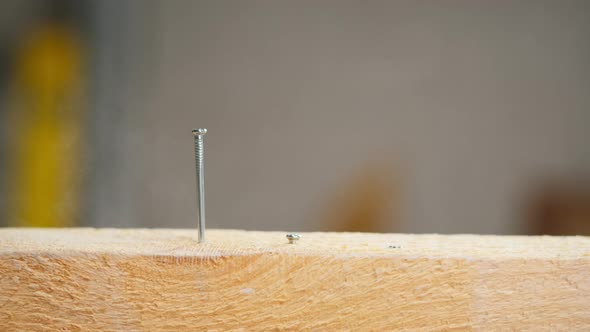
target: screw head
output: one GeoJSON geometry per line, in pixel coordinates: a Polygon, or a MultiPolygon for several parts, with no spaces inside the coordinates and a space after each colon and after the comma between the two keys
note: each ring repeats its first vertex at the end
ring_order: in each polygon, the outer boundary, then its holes
{"type": "Polygon", "coordinates": [[[200,128],[196,129],[193,129],[192,132],[194,136],[205,135],[207,133],[207,129],[205,128],[200,128]]]}
{"type": "Polygon", "coordinates": [[[301,235],[293,233],[289,233],[291,234],[287,234],[286,237],[289,241],[290,244],[295,244],[301,237],[301,235]]]}

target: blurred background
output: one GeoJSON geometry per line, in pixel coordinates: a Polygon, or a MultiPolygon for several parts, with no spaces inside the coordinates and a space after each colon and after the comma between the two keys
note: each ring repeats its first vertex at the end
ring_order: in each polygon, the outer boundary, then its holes
{"type": "Polygon", "coordinates": [[[197,228],[192,127],[209,128],[205,141],[207,227],[258,230],[407,232],[418,233],[551,234],[590,234],[590,1],[513,1],[318,0],[66,1],[2,0],[0,8],[0,226],[61,226],[197,228]]]}

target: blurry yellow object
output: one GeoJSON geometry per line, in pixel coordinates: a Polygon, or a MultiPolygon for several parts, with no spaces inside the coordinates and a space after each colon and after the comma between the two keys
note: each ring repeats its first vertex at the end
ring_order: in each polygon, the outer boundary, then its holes
{"type": "Polygon", "coordinates": [[[17,125],[12,173],[12,205],[11,222],[19,226],[33,226],[40,227],[65,226],[74,224],[79,203],[78,196],[79,170],[79,136],[83,111],[81,107],[82,55],[81,46],[73,33],[68,27],[55,24],[46,24],[31,35],[18,55],[16,71],[16,120],[17,125]]]}

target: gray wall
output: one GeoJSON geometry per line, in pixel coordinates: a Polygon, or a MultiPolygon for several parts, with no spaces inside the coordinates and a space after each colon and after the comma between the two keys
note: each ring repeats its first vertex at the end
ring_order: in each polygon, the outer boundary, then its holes
{"type": "MultiPolygon", "coordinates": [[[[223,228],[316,230],[323,205],[338,185],[368,161],[386,157],[399,163],[404,182],[402,227],[383,229],[407,232],[431,232],[514,233],[523,231],[517,215],[520,196],[539,175],[589,170],[590,1],[209,1],[175,1],[140,3],[123,15],[122,28],[103,32],[103,47],[99,44],[99,56],[109,52],[108,40],[124,38],[126,66],[111,58],[104,61],[103,72],[114,71],[125,77],[112,81],[104,78],[101,84],[108,87],[99,98],[105,104],[114,103],[125,115],[116,135],[101,136],[99,150],[116,145],[119,152],[111,161],[118,165],[117,176],[98,176],[93,223],[104,226],[195,227],[194,166],[190,128],[200,126],[209,128],[206,143],[206,174],[208,227],[223,228]]],[[[114,25],[112,13],[120,10],[116,2],[105,3],[99,25],[114,25]]]]}

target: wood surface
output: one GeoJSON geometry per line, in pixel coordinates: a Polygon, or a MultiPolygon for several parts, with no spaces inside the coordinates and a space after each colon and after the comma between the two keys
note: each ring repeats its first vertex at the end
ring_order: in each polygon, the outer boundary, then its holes
{"type": "Polygon", "coordinates": [[[590,331],[590,237],[549,237],[340,233],[302,233],[302,238],[297,244],[289,245],[284,232],[251,232],[232,230],[209,230],[207,244],[196,244],[196,230],[98,229],[0,229],[0,331],[277,331],[281,330],[306,331],[388,331],[392,330],[419,331],[590,331]]]}

